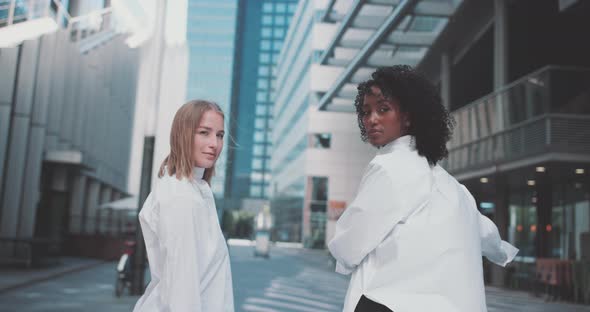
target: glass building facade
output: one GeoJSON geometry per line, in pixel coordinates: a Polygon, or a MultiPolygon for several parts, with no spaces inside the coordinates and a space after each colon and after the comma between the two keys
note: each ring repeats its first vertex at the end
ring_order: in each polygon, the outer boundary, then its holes
{"type": "Polygon", "coordinates": [[[271,134],[273,130],[273,104],[275,100],[277,71],[276,66],[292,16],[297,6],[297,0],[270,0],[266,1],[239,1],[234,73],[234,84],[232,92],[232,113],[231,132],[237,141],[230,148],[226,184],[226,198],[233,198],[234,208],[238,208],[242,198],[254,198],[267,199],[272,190],[270,157],[273,150],[271,134]]]}
{"type": "MultiPolygon", "coordinates": [[[[238,1],[234,0],[217,0],[213,1],[199,0],[189,0],[188,5],[187,30],[187,42],[189,49],[189,69],[187,83],[187,100],[196,99],[203,99],[217,102],[226,115],[226,129],[229,125],[231,110],[230,105],[232,82],[232,74],[234,59],[234,47],[236,32],[236,25],[238,1]]],[[[224,197],[224,190],[228,145],[231,140],[230,136],[226,136],[223,150],[216,164],[216,175],[212,182],[212,190],[217,197],[224,197]]]]}

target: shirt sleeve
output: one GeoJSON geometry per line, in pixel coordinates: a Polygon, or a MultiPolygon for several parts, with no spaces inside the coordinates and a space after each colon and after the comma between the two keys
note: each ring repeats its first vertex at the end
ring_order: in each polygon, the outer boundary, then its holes
{"type": "Polygon", "coordinates": [[[507,242],[502,240],[496,226],[490,219],[479,213],[479,218],[480,232],[482,255],[489,259],[492,262],[498,265],[503,266],[512,261],[518,252],[519,250],[507,242]]]}
{"type": "Polygon", "coordinates": [[[429,172],[411,177],[403,177],[403,183],[394,183],[385,170],[380,165],[370,164],[361,181],[358,192],[354,200],[337,221],[334,238],[329,242],[328,247],[337,262],[336,271],[342,274],[350,274],[361,261],[382,242],[387,235],[398,223],[403,222],[415,211],[427,203],[431,189],[432,178],[429,172]]]}
{"type": "Polygon", "coordinates": [[[461,186],[467,199],[468,197],[469,204],[477,214],[480,233],[480,239],[482,255],[492,262],[498,265],[503,266],[512,261],[518,252],[519,250],[507,242],[502,240],[497,227],[490,219],[483,215],[477,210],[477,206],[474,198],[465,186],[461,186]]]}
{"type": "Polygon", "coordinates": [[[161,248],[165,253],[161,281],[162,285],[161,294],[161,302],[167,311],[202,311],[202,301],[200,287],[201,274],[199,266],[200,264],[199,251],[204,250],[206,241],[203,235],[199,233],[197,201],[188,197],[179,196],[161,205],[159,214],[160,218],[161,248]]]}

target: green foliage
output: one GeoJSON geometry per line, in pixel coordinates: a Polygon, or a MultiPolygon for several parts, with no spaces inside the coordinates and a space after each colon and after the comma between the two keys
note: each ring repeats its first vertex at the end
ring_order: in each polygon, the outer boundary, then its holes
{"type": "Polygon", "coordinates": [[[250,238],[253,236],[254,228],[254,221],[255,215],[251,212],[240,210],[236,210],[232,211],[224,210],[222,218],[222,230],[228,238],[250,238]]]}

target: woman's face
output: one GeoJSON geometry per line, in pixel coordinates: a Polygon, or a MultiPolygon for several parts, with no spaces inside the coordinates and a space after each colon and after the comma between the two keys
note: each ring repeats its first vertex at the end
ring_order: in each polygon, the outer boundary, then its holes
{"type": "Polygon", "coordinates": [[[192,152],[194,165],[203,168],[211,168],[217,159],[223,147],[224,127],[224,119],[222,115],[213,110],[208,110],[202,115],[193,138],[193,150],[192,152]]]}
{"type": "Polygon", "coordinates": [[[394,99],[388,99],[384,97],[380,89],[375,86],[371,86],[371,92],[364,96],[363,104],[361,109],[362,121],[366,131],[367,137],[370,143],[375,146],[382,146],[389,143],[405,134],[406,124],[407,118],[407,114],[401,112],[398,101],[394,99]]]}

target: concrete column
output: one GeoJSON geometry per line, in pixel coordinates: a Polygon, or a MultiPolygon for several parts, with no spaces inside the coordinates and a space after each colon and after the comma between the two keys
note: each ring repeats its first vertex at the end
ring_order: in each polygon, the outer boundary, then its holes
{"type": "Polygon", "coordinates": [[[18,60],[19,48],[12,48],[8,49],[0,49],[0,68],[2,68],[2,75],[0,75],[0,199],[2,198],[4,181],[4,166],[6,158],[7,148],[8,148],[10,119],[12,111],[12,107],[14,92],[14,87],[17,77],[16,78],[18,60]]]}
{"type": "Polygon", "coordinates": [[[31,114],[31,120],[26,159],[22,196],[21,213],[19,221],[18,237],[32,237],[34,234],[35,222],[37,215],[37,206],[40,200],[41,189],[40,184],[42,166],[43,148],[45,142],[46,124],[48,109],[51,80],[52,65],[55,42],[55,34],[43,36],[40,40],[38,59],[34,101],[31,114]]]}
{"type": "Polygon", "coordinates": [[[551,224],[551,218],[553,202],[553,191],[551,182],[548,177],[543,176],[537,179],[536,190],[536,196],[537,200],[536,204],[537,216],[537,230],[535,238],[536,250],[536,257],[542,258],[551,257],[551,240],[550,233],[545,230],[547,224],[551,224]]]}
{"type": "Polygon", "coordinates": [[[54,239],[60,239],[64,229],[64,218],[68,210],[68,203],[70,186],[71,184],[67,168],[62,165],[54,165],[51,176],[51,180],[50,195],[48,199],[48,206],[43,208],[48,210],[47,219],[38,220],[41,222],[47,223],[47,237],[54,239]]]}
{"type": "Polygon", "coordinates": [[[121,199],[121,194],[122,196],[121,192],[117,191],[118,190],[113,190],[112,194],[111,195],[111,201],[116,201],[120,199],[121,199]]]}
{"type": "Polygon", "coordinates": [[[63,111],[64,95],[64,87],[67,58],[66,54],[68,41],[67,33],[64,31],[60,31],[55,34],[56,40],[52,71],[52,82],[50,98],[50,106],[51,108],[48,113],[46,140],[46,150],[56,150],[59,146],[59,137],[63,111]]]}
{"type": "Polygon", "coordinates": [[[441,81],[440,79],[441,87],[441,95],[444,105],[450,112],[451,106],[451,58],[448,52],[444,52],[441,57],[441,81]]]}
{"type": "MultiPolygon", "coordinates": [[[[98,233],[103,234],[107,234],[109,231],[109,225],[110,227],[107,211],[106,213],[104,209],[98,209],[99,212],[100,210],[99,220],[100,220],[99,224],[99,228],[97,230],[98,233]]],[[[111,201],[112,192],[112,188],[108,185],[103,185],[101,189],[100,198],[100,205],[107,203],[111,201]]]]}
{"type": "Polygon", "coordinates": [[[85,112],[87,108],[88,90],[87,92],[88,87],[87,66],[86,56],[80,54],[80,61],[77,69],[75,70],[79,71],[78,77],[79,81],[78,88],[77,92],[76,111],[74,116],[75,122],[73,129],[74,134],[73,139],[73,147],[83,152],[84,154],[83,143],[84,132],[85,118],[85,112]]]}
{"type": "MultiPolygon", "coordinates": [[[[508,200],[509,192],[507,185],[506,177],[501,174],[497,174],[494,178],[495,184],[495,209],[494,222],[497,226],[500,234],[503,240],[508,240],[507,236],[508,232],[509,216],[508,208],[509,202],[508,200]]],[[[504,286],[506,274],[506,269],[496,265],[491,265],[491,284],[495,286],[504,286]]]]}
{"type": "Polygon", "coordinates": [[[82,234],[82,226],[85,204],[85,197],[86,193],[87,177],[81,174],[77,174],[73,179],[72,184],[72,191],[70,194],[70,205],[69,228],[69,232],[73,234],[82,234]]]}
{"type": "Polygon", "coordinates": [[[508,17],[506,0],[494,0],[495,17],[494,24],[494,89],[499,89],[508,83],[508,17]]]}
{"type": "Polygon", "coordinates": [[[23,186],[25,162],[27,154],[28,139],[31,120],[31,113],[33,101],[33,93],[35,82],[35,78],[37,67],[37,57],[39,42],[38,40],[25,41],[22,45],[18,61],[18,70],[13,109],[11,117],[9,135],[10,135],[7,153],[6,170],[3,178],[5,179],[4,192],[2,199],[2,212],[0,228],[0,236],[5,237],[16,237],[19,224],[19,215],[21,215],[21,198],[23,190],[23,186]]]}
{"type": "Polygon", "coordinates": [[[77,67],[80,59],[80,54],[77,45],[68,42],[64,50],[67,61],[63,65],[65,70],[64,77],[64,98],[62,109],[62,116],[59,128],[59,138],[58,149],[71,149],[73,142],[73,128],[75,121],[75,116],[77,104],[75,102],[77,97],[76,97],[79,87],[79,80],[77,67]]]}
{"type": "MultiPolygon", "coordinates": [[[[508,83],[508,22],[507,5],[506,0],[494,0],[495,19],[494,22],[494,90],[501,88],[508,83]]],[[[504,109],[508,104],[508,98],[505,96],[500,96],[496,102],[497,108],[497,119],[498,125],[496,130],[501,130],[505,128],[506,110],[504,109]]]]}
{"type": "Polygon", "coordinates": [[[93,234],[95,231],[96,215],[99,198],[100,182],[94,179],[90,179],[87,183],[86,199],[85,204],[85,208],[82,221],[83,225],[82,229],[84,234],[93,234]]]}

